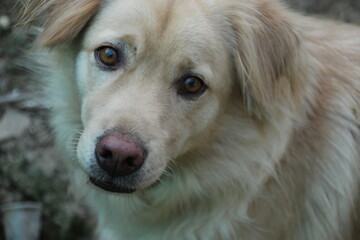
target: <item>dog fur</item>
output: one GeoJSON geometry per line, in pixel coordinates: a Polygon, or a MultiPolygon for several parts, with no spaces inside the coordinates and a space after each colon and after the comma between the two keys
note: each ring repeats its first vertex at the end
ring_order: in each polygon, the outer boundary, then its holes
{"type": "Polygon", "coordinates": [[[53,124],[61,151],[67,154],[77,185],[84,193],[91,207],[98,215],[98,239],[105,240],[229,240],[352,240],[359,239],[360,165],[360,31],[358,27],[302,16],[291,11],[278,1],[260,0],[132,0],[48,0],[30,4],[25,13],[26,21],[34,20],[39,15],[43,17],[44,25],[38,42],[43,52],[42,59],[47,67],[47,95],[53,105],[53,124]],[[94,186],[88,180],[93,165],[96,140],[112,128],[138,135],[148,148],[149,153],[135,183],[131,183],[136,192],[128,195],[109,193],[94,186]],[[127,51],[126,67],[111,71],[105,71],[96,66],[93,52],[102,42],[126,41],[127,51]],[[173,82],[188,70],[200,72],[209,88],[203,95],[194,100],[182,99],[173,88],[173,82]]]}

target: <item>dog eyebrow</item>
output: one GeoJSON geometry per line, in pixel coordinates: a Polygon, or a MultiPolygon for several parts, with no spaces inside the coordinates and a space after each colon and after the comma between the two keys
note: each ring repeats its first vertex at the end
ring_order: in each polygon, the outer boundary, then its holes
{"type": "Polygon", "coordinates": [[[133,40],[134,38],[128,35],[114,36],[116,35],[112,36],[108,36],[99,38],[94,41],[88,42],[84,41],[82,46],[84,50],[89,50],[91,51],[99,47],[99,46],[108,45],[114,45],[119,47],[129,45],[133,45],[133,40]]]}

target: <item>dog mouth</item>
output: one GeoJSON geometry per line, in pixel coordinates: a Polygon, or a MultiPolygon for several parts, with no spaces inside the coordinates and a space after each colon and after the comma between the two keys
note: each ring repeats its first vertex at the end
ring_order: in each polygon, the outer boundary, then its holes
{"type": "Polygon", "coordinates": [[[106,180],[106,181],[92,177],[89,177],[90,182],[97,187],[109,192],[116,193],[130,194],[135,192],[137,190],[130,188],[121,186],[112,181],[106,180]]]}

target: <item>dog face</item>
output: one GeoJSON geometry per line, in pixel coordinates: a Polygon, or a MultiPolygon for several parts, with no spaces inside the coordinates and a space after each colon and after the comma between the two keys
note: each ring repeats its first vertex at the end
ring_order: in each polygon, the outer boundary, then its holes
{"type": "Polygon", "coordinates": [[[162,174],[172,159],[176,159],[186,153],[197,149],[207,142],[225,104],[233,86],[231,64],[227,49],[219,34],[212,26],[210,21],[206,16],[207,10],[205,6],[191,2],[174,3],[170,1],[166,4],[156,1],[114,1],[103,9],[94,19],[85,35],[77,61],[77,78],[82,97],[82,120],[84,128],[78,147],[78,158],[81,165],[93,179],[94,183],[111,191],[125,191],[145,188],[155,183],[162,174]],[[186,14],[192,17],[183,19],[186,14]],[[106,184],[112,185],[107,189],[106,184]]]}
{"type": "Polygon", "coordinates": [[[280,19],[271,19],[274,10],[267,3],[248,1],[229,1],[225,4],[214,0],[161,1],[153,0],[140,1],[120,0],[106,2],[100,7],[99,0],[62,1],[62,13],[54,7],[51,16],[58,16],[57,22],[48,21],[42,36],[43,45],[54,46],[78,37],[80,44],[76,59],[76,80],[81,101],[81,119],[84,130],[77,145],[77,157],[80,165],[95,185],[112,192],[131,192],[149,187],[156,183],[172,162],[185,161],[183,156],[198,151],[206,155],[207,147],[217,136],[217,132],[224,127],[225,118],[242,116],[248,122],[254,115],[274,110],[275,103],[283,102],[290,106],[296,103],[300,88],[296,73],[298,41],[288,24],[280,19]],[[65,24],[71,26],[66,32],[57,26],[65,24]],[[79,10],[68,13],[64,8],[74,9],[75,4],[79,10]]]}

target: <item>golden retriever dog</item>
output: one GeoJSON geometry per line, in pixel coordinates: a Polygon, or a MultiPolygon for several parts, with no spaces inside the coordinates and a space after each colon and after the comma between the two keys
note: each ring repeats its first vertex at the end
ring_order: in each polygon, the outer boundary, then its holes
{"type": "Polygon", "coordinates": [[[353,26],[302,16],[293,12],[276,0],[47,0],[29,3],[26,13],[28,22],[40,17],[44,22],[38,41],[43,53],[38,59],[46,64],[45,80],[49,99],[53,106],[53,122],[59,147],[69,160],[76,184],[86,197],[89,204],[98,215],[98,239],[105,240],[355,240],[360,238],[360,28],[353,26]]]}

